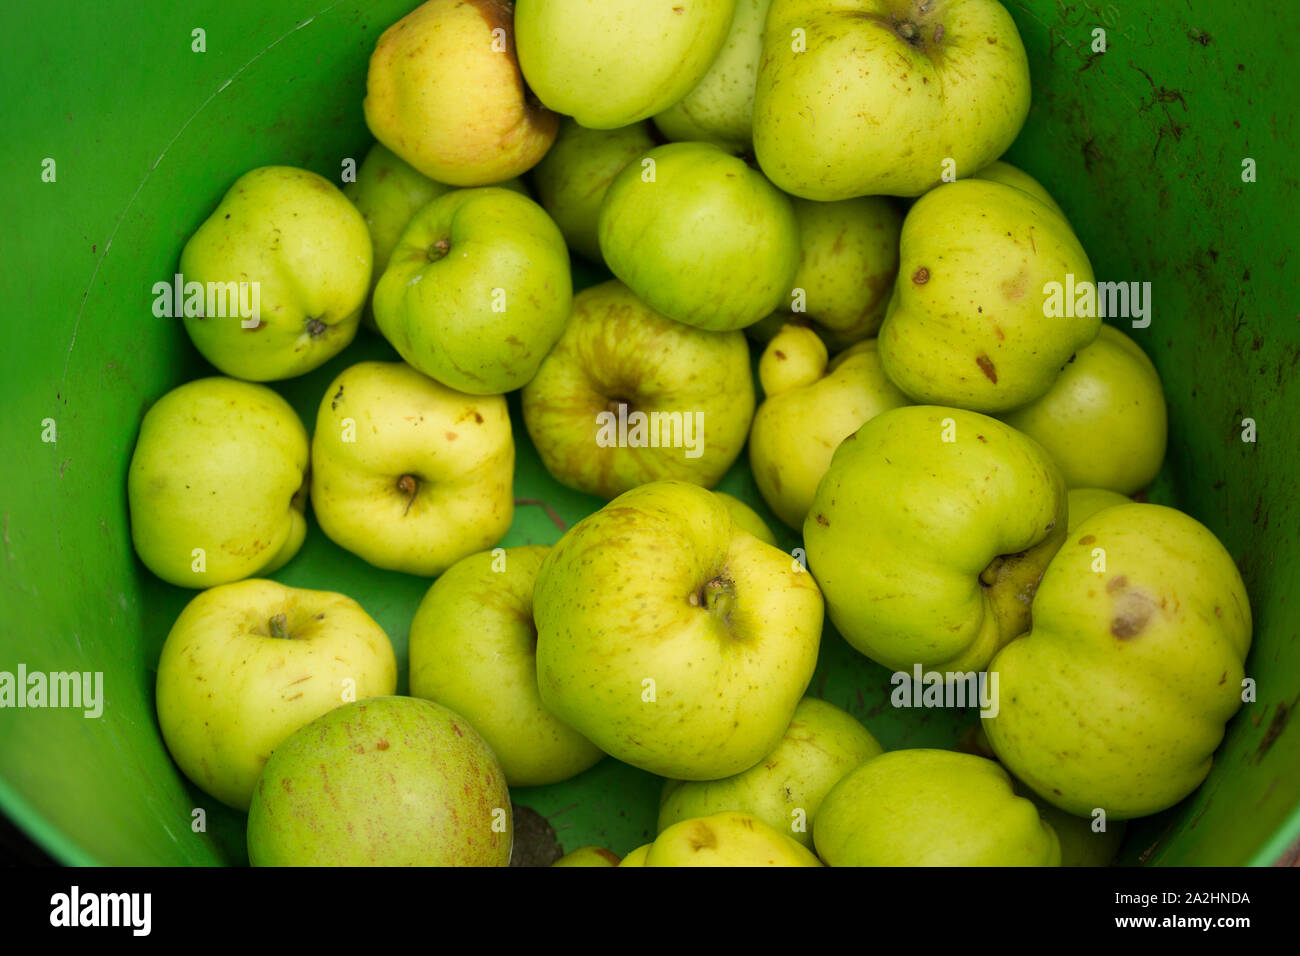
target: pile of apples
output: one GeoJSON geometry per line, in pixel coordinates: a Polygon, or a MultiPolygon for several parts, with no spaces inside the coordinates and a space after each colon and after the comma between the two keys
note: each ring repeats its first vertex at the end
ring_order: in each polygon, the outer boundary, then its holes
{"type": "MultiPolygon", "coordinates": [[[[507,864],[513,847],[510,788],[563,782],[608,756],[666,778],[656,837],[620,865],[1048,865],[1108,862],[1125,820],[1170,808],[1200,784],[1240,698],[1251,627],[1248,599],[1233,560],[1207,528],[1175,509],[1130,500],[1161,468],[1167,415],[1157,371],[1131,338],[1102,322],[1087,296],[1049,310],[1049,289],[1087,289],[1094,274],[1065,213],[1034,178],[998,160],[1024,124],[1031,94],[1026,55],[1012,19],[996,0],[430,0],[382,33],[370,62],[364,116],[378,142],[343,189],[305,170],[271,166],[244,174],[183,248],[181,273],[210,290],[185,300],[185,328],[220,375],[174,389],[146,413],[128,474],[133,541],[143,563],[163,580],[200,591],[174,623],[158,663],[157,706],[162,735],[181,770],[204,791],[247,814],[252,864],[507,864]],[[977,676],[997,697],[966,749],[888,751],[852,715],[806,694],[827,616],[854,649],[924,688],[924,703],[977,676]],[[435,579],[410,625],[410,696],[397,696],[395,651],[383,629],[350,597],[267,581],[303,544],[307,497],[326,536],[379,568],[435,579]],[[505,394],[517,390],[529,437],[555,480],[609,501],[549,546],[496,547],[512,525],[515,448],[505,394]],[[322,396],[313,436],[268,382],[305,374],[346,349],[364,323],[402,358],[348,366],[322,396]],[[712,489],[746,447],[761,497],[803,541],[786,553],[757,512],[712,489]],[[257,315],[223,314],[210,292],[256,283],[257,315]],[[570,252],[615,277],[573,294],[570,252]]],[[[607,849],[582,848],[563,863],[618,865],[607,849]]]]}

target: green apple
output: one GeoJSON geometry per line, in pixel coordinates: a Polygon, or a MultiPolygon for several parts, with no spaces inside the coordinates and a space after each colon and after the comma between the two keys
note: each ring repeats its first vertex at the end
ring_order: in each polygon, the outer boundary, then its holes
{"type": "Polygon", "coordinates": [[[418,212],[406,228],[374,293],[374,314],[381,332],[411,366],[454,390],[479,395],[501,394],[521,387],[530,379],[564,328],[573,299],[568,254],[560,230],[540,206],[527,197],[503,188],[459,189],[438,198],[418,212]]]}
{"type": "Polygon", "coordinates": [[[801,248],[800,264],[793,281],[794,298],[783,307],[813,321],[820,335],[836,350],[874,336],[881,325],[898,270],[900,234],[904,217],[893,200],[882,197],[862,197],[836,202],[817,202],[795,198],[792,204],[798,222],[801,248]]]}
{"type": "Polygon", "coordinates": [[[1001,651],[989,666],[999,674],[1001,705],[997,715],[984,720],[989,739],[1002,764],[1044,799],[1071,814],[1087,817],[1100,808],[1113,820],[1144,816],[1172,806],[1193,791],[1207,775],[1226,723],[1242,704],[1243,664],[1251,642],[1251,612],[1242,579],[1230,555],[1206,527],[1175,509],[1149,504],[1124,504],[1106,508],[1078,525],[1047,568],[1033,603],[1033,630],[1001,651]]]}
{"type": "Polygon", "coordinates": [[[644,864],[648,867],[817,867],[822,865],[814,854],[780,830],[749,814],[729,810],[705,817],[685,820],[666,828],[649,847],[644,864]]]}
{"type": "Polygon", "coordinates": [[[811,329],[789,326],[767,346],[760,361],[760,380],[767,396],[755,414],[750,436],[749,457],[756,484],[771,510],[791,528],[801,529],[821,479],[830,467],[836,447],[866,422],[886,410],[908,404],[906,397],[885,376],[874,339],[860,342],[839,354],[828,367],[824,346],[818,352],[812,342],[820,345],[811,329]]]}
{"type": "Polygon", "coordinates": [[[128,496],[132,538],[139,559],[156,575],[169,583],[192,588],[205,588],[275,571],[297,554],[307,530],[304,515],[309,451],[307,432],[289,403],[267,387],[215,376],[191,381],[166,394],[146,412],[128,470],[128,496]]]}
{"type": "Polygon", "coordinates": [[[1059,463],[1068,487],[1108,489],[1128,496],[1154,480],[1163,462],[1166,445],[1167,411],[1160,378],[1149,358],[1133,340],[1112,326],[1103,326],[1095,340],[1076,354],[1042,397],[1003,416],[1004,421],[1038,441],[1059,463]]]}
{"type": "Polygon", "coordinates": [[[1034,178],[1022,170],[999,159],[973,174],[972,178],[998,182],[1018,188],[1030,194],[1051,208],[1064,219],[1066,215],[1059,205],[1047,190],[1034,178]]]}
{"type": "Polygon", "coordinates": [[[640,0],[604,0],[596,5],[584,0],[517,0],[515,15],[519,61],[527,84],[544,105],[592,129],[614,129],[646,119],[680,101],[706,74],[728,35],[736,0],[699,0],[690,4],[645,3],[640,0]]]}
{"type": "Polygon", "coordinates": [[[1090,262],[1066,221],[1029,193],[1002,183],[970,179],[939,186],[918,200],[906,216],[901,236],[899,277],[878,339],[886,372],[899,388],[915,400],[991,413],[1005,412],[1033,401],[1047,392],[1070,357],[1096,339],[1101,323],[1094,308],[1091,315],[1048,316],[1048,283],[1077,288],[1094,280],[1090,262]]]}
{"type": "Polygon", "coordinates": [[[1012,144],[1025,120],[1030,102],[1030,79],[1025,51],[1013,20],[998,0],[841,0],[774,0],[768,15],[753,107],[754,145],[758,163],[780,189],[803,198],[825,201],[868,195],[917,196],[938,183],[946,172],[967,177],[999,157],[1012,144]]]}
{"type": "Polygon", "coordinates": [[[765,543],[773,546],[777,544],[775,537],[770,529],[759,514],[746,504],[733,496],[722,492],[714,491],[715,496],[721,500],[735,523],[740,527],[765,543]]]}
{"type": "Polygon", "coordinates": [[[551,865],[555,867],[616,867],[620,865],[620,858],[615,854],[604,848],[596,846],[584,846],[567,854],[551,865]]]}
{"type": "Polygon", "coordinates": [[[213,213],[188,240],[181,254],[180,269],[185,281],[205,284],[207,297],[196,311],[187,304],[183,323],[201,355],[224,374],[253,381],[283,380],[310,372],[343,350],[354,338],[370,284],[372,247],[364,219],[337,187],[314,172],[289,167],[261,167],[239,177],[213,213]]]}
{"type": "Polygon", "coordinates": [[[906,406],[878,414],[840,444],[815,494],[803,528],[809,566],[825,596],[830,618],[849,643],[870,658],[895,671],[911,671],[918,663],[927,671],[958,673],[982,670],[999,648],[1028,630],[1030,603],[1045,566],[1066,538],[1066,493],[1060,472],[1042,447],[1005,424],[977,413],[930,406],[906,406]]]}
{"type": "Polygon", "coordinates": [[[603,262],[599,246],[597,227],[600,207],[610,182],[630,161],[655,146],[648,122],[609,130],[590,130],[566,117],[561,120],[556,142],[534,169],[533,178],[539,202],[556,223],[571,248],[593,263],[603,262]]]}
{"type": "Polygon", "coordinates": [[[388,696],[345,704],[301,728],[276,749],[257,782],[248,816],[247,841],[250,864],[257,866],[508,866],[513,840],[511,803],[504,776],[490,748],[467,721],[437,703],[406,697],[388,696]]]}
{"type": "Polygon", "coordinates": [[[537,632],[533,621],[533,591],[537,574],[549,547],[531,546],[484,552],[461,559],[438,578],[420,603],[410,629],[410,695],[438,702],[467,718],[493,749],[511,787],[544,785],[566,780],[594,765],[605,755],[590,742],[551,715],[541,702],[537,684],[536,649],[537,632]]]}
{"type": "Polygon", "coordinates": [[[624,167],[609,187],[602,204],[598,225],[600,249],[610,270],[655,311],[691,326],[718,331],[738,329],[755,323],[788,301],[800,259],[799,228],[790,200],[742,160],[706,143],[671,143],[651,150],[624,167]]]}
{"type": "Polygon", "coordinates": [[[1058,866],[1062,857],[1058,837],[1031,801],[1015,794],[1011,778],[999,764],[981,757],[941,750],[917,749],[888,752],[869,760],[840,780],[822,802],[813,836],[819,856],[830,866],[1058,866]]]}
{"type": "Polygon", "coordinates": [[[559,119],[528,96],[516,56],[513,6],[505,0],[429,0],[383,32],[370,59],[364,108],[366,121],[374,137],[423,174],[439,182],[459,186],[492,185],[519,175],[535,165],[555,139],[559,119]]]}
{"type": "Polygon", "coordinates": [[[818,811],[827,793],[843,776],[883,750],[875,739],[852,715],[822,700],[806,696],[800,703],[779,745],[754,767],[726,779],[695,782],[666,780],[659,809],[658,828],[661,833],[678,822],[729,810],[747,813],[810,848],[813,842],[812,830],[818,811]]]}
{"type": "Polygon", "coordinates": [[[763,30],[771,0],[737,0],[729,32],[723,46],[703,79],[679,101],[654,117],[654,123],[667,140],[711,142],[735,154],[751,152],[753,98],[759,59],[762,51],[763,30]]]}
{"type": "Polygon", "coordinates": [[[622,867],[642,867],[646,866],[646,859],[652,844],[646,844],[629,852],[622,860],[619,865],[622,867]]]}
{"type": "Polygon", "coordinates": [[[576,294],[566,330],[521,395],[525,425],[548,471],[563,485],[610,499],[639,485],[659,479],[679,479],[710,487],[720,480],[743,449],[753,414],[754,396],[748,346],[742,332],[716,333],[695,329],[656,314],[618,281],[609,281],[576,294]]]}
{"type": "Polygon", "coordinates": [[[814,671],[822,624],[822,598],[811,575],[788,555],[739,528],[715,495],[695,485],[675,481],[650,483],[625,493],[569,530],[546,558],[537,578],[533,609],[538,630],[538,683],[547,709],[617,759],[656,774],[686,780],[718,779],[750,768],[778,745],[814,671]]]}
{"type": "Polygon", "coordinates": [[[1068,512],[1068,521],[1067,530],[1072,533],[1078,525],[1099,511],[1115,505],[1131,503],[1132,499],[1124,495],[1105,489],[1073,488],[1067,492],[1068,512]]]}
{"type": "Polygon", "coordinates": [[[295,730],[351,700],[394,694],[396,686],[396,658],[386,633],[355,601],[341,594],[293,588],[268,580],[252,579],[211,588],[194,597],[176,620],[165,641],[157,669],[156,701],[159,724],[168,748],[179,767],[198,787],[230,806],[246,812],[256,781],[269,757],[295,730]]]}
{"type": "Polygon", "coordinates": [[[506,534],[512,522],[514,446],[506,403],[502,396],[469,396],[452,390],[401,363],[363,362],[346,369],[332,382],[321,403],[312,442],[312,493],[314,514],[322,529],[334,542],[379,568],[435,577],[463,557],[493,546],[506,534]]]}

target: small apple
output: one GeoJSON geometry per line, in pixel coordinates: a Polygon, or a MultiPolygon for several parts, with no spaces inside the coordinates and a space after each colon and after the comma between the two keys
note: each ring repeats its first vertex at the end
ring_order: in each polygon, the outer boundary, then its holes
{"type": "Polygon", "coordinates": [[[555,867],[615,867],[620,866],[620,858],[612,852],[604,848],[596,846],[584,846],[565,855],[551,865],[555,867]]]}
{"type": "Polygon", "coordinates": [[[999,764],[978,756],[941,750],[917,749],[888,752],[869,760],[840,780],[822,802],[813,835],[818,854],[829,866],[1058,866],[1062,857],[1058,836],[1031,801],[1015,794],[1011,778],[999,764]]]}
{"type": "Polygon", "coordinates": [[[908,404],[907,399],[884,374],[874,339],[860,342],[841,353],[827,366],[825,348],[812,330],[790,325],[768,344],[759,362],[760,381],[767,396],[754,416],[748,454],[756,484],[771,510],[791,528],[801,529],[819,483],[830,466],[836,448],[867,421],[886,410],[908,404]]]}
{"type": "Polygon", "coordinates": [[[788,300],[800,260],[799,227],[790,200],[742,160],[706,143],[672,143],[652,149],[623,168],[608,188],[601,207],[598,230],[601,252],[611,271],[658,313],[689,325],[715,331],[739,329],[761,320],[788,300]]]}
{"type": "Polygon", "coordinates": [[[142,562],[161,579],[183,587],[205,588],[275,571],[294,557],[304,540],[309,448],[307,432],[292,407],[271,388],[214,376],[189,382],[164,395],[145,415],[128,471],[128,497],[133,545],[142,562]]]}
{"type": "Polygon", "coordinates": [[[511,801],[503,775],[491,749],[465,719],[433,702],[406,697],[387,696],[346,704],[302,727],[275,750],[257,783],[248,815],[247,840],[250,864],[259,866],[507,866],[513,841],[511,801]]]}
{"type": "Polygon", "coordinates": [[[778,745],[813,673],[821,633],[823,600],[812,577],[787,555],[738,527],[716,496],[690,483],[660,481],[630,490],[568,530],[546,558],[538,575],[533,607],[538,633],[537,666],[542,701],[549,711],[615,758],[655,774],[686,780],[718,779],[750,768],[778,745]]]}
{"type": "Polygon", "coordinates": [[[517,0],[515,14],[519,61],[526,82],[543,104],[591,129],[615,129],[649,118],[681,100],[706,74],[722,46],[730,28],[736,0],[703,0],[687,4],[644,3],[640,0],[603,0],[597,5],[584,0],[517,0]]]}
{"type": "Polygon", "coordinates": [[[1049,282],[1077,288],[1094,281],[1090,262],[1066,220],[1022,189],[991,181],[968,179],[942,185],[923,196],[908,212],[901,235],[900,267],[895,289],[878,340],[886,374],[913,400],[993,413],[1010,411],[1044,396],[1072,355],[1095,340],[1102,321],[1095,313],[1048,316],[1049,282]]]}
{"type": "Polygon", "coordinates": [[[1074,488],[1067,492],[1068,514],[1067,530],[1072,533],[1078,525],[1099,511],[1115,505],[1131,503],[1132,499],[1124,495],[1104,489],[1074,488]]]}
{"type": "Polygon", "coordinates": [[[649,124],[644,122],[609,130],[591,130],[580,125],[570,118],[564,117],[554,144],[532,172],[539,203],[554,220],[571,248],[593,263],[602,263],[597,227],[600,207],[610,182],[633,159],[655,146],[649,124]]]}
{"type": "Polygon", "coordinates": [[[525,425],[548,471],[563,485],[610,499],[639,485],[659,479],[679,479],[710,487],[721,479],[743,448],[753,413],[754,397],[748,346],[742,332],[716,333],[695,329],[657,314],[616,280],[585,289],[574,297],[572,314],[562,336],[521,394],[525,425]]]}
{"type": "Polygon", "coordinates": [[[203,790],[235,809],[247,811],[256,781],[271,754],[297,729],[347,701],[395,693],[397,664],[387,635],[354,600],[340,594],[293,588],[271,581],[255,579],[214,587],[196,596],[183,610],[166,638],[158,665],[156,691],[158,719],[167,747],[185,775],[203,790]]]}
{"type": "Polygon", "coordinates": [[[372,247],[364,219],[334,184],[307,170],[285,167],[262,167],[245,174],[234,183],[214,212],[186,242],[179,265],[186,282],[205,283],[208,295],[197,315],[185,308],[184,325],[198,351],[223,374],[254,381],[280,380],[306,374],[342,351],[354,338],[370,284],[372,247]]]}
{"type": "Polygon", "coordinates": [[[410,695],[436,701],[465,717],[492,747],[511,787],[544,785],[566,780],[594,765],[605,755],[590,742],[551,715],[542,704],[537,687],[536,646],[537,634],[533,619],[533,594],[536,575],[549,548],[532,546],[483,552],[461,559],[438,578],[418,607],[410,629],[410,695]]]}
{"type": "Polygon", "coordinates": [[[911,671],[917,663],[928,671],[959,673],[982,670],[999,648],[1028,630],[1030,603],[1044,568],[1066,538],[1066,491],[1058,469],[1040,445],[996,419],[952,408],[907,406],[880,413],[840,444],[816,492],[803,527],[809,567],[824,592],[831,620],[849,643],[870,658],[895,671],[911,671]]]}
{"type": "Polygon", "coordinates": [[[470,396],[451,390],[402,363],[363,362],[346,369],[332,382],[320,405],[312,445],[312,492],[314,513],[321,528],[334,542],[377,567],[436,577],[462,557],[494,546],[509,529],[513,515],[514,446],[505,399],[501,396],[470,396]]]}
{"type": "Polygon", "coordinates": [[[648,867],[766,867],[770,866],[817,867],[823,865],[813,853],[780,830],[775,829],[756,817],[738,811],[723,811],[707,817],[684,820],[665,829],[649,847],[644,865],[648,867]]]}
{"type": "Polygon", "coordinates": [[[364,108],[366,121],[375,138],[423,174],[439,182],[457,186],[492,185],[519,175],[535,165],[555,139],[559,118],[533,101],[522,80],[516,54],[513,6],[505,0],[429,0],[383,32],[370,59],[364,108]]]}
{"type": "Polygon", "coordinates": [[[1004,765],[1045,800],[1074,815],[1090,818],[1098,808],[1115,820],[1150,815],[1171,806],[1190,794],[1206,778],[1226,723],[1241,706],[1244,663],[1251,641],[1251,613],[1245,589],[1233,559],[1209,530],[1180,511],[1152,504],[1122,504],[1102,509],[1077,526],[1047,568],[1033,602],[1033,630],[1001,650],[988,667],[999,675],[1001,708],[983,721],[990,743],[1004,765]]]}
{"type": "Polygon", "coordinates": [[[752,118],[754,90],[758,65],[762,50],[763,30],[771,0],[737,0],[730,28],[721,50],[700,82],[676,103],[654,117],[654,123],[669,141],[692,141],[712,143],[736,155],[752,151],[752,118]]]}
{"type": "Polygon", "coordinates": [[[997,182],[1018,188],[1030,194],[1051,208],[1065,220],[1066,215],[1059,205],[1051,195],[1036,179],[1017,167],[999,159],[973,174],[972,178],[997,182]]]}
{"type": "Polygon", "coordinates": [[[675,823],[728,810],[744,811],[809,848],[813,845],[812,828],[824,797],[843,776],[883,750],[872,735],[853,716],[829,703],[807,696],[800,703],[779,745],[756,765],[727,779],[693,782],[666,780],[659,809],[658,828],[661,833],[675,823]]]}
{"type": "Polygon", "coordinates": [[[374,313],[381,332],[411,366],[449,387],[475,395],[502,394],[527,384],[564,328],[573,298],[568,253],[559,229],[541,207],[525,196],[502,188],[460,189],[438,198],[418,212],[405,229],[375,290],[374,313]]]}
{"type": "Polygon", "coordinates": [[[1059,463],[1068,487],[1102,488],[1129,495],[1146,486],[1158,473],[1164,458],[1167,430],[1167,410],[1160,378],[1149,358],[1133,340],[1114,327],[1103,325],[1095,341],[1079,351],[1069,362],[1046,393],[1038,399],[1003,416],[1004,421],[1038,441],[1059,463]]]}
{"type": "Polygon", "coordinates": [[[777,186],[790,194],[823,202],[867,195],[917,196],[938,183],[946,172],[966,177],[999,157],[1014,142],[1030,106],[1030,78],[1025,50],[1013,20],[998,0],[849,0],[828,4],[821,0],[774,0],[768,15],[753,107],[754,147],[759,164],[777,186]]]}
{"type": "Polygon", "coordinates": [[[776,546],[777,542],[771,530],[757,512],[746,504],[733,496],[722,492],[715,491],[714,495],[722,502],[737,525],[768,545],[776,546]]]}

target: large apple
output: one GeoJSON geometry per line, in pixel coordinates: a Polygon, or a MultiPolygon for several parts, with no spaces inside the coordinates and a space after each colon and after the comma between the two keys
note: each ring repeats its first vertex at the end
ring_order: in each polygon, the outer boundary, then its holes
{"type": "Polygon", "coordinates": [[[878,414],[840,444],[818,488],[803,527],[809,567],[823,590],[832,622],[849,643],[872,659],[896,671],[911,671],[917,663],[928,671],[959,673],[982,670],[999,648],[1028,630],[1030,603],[1042,573],[1066,535],[1066,491],[1058,469],[1040,445],[1001,422],[975,413],[931,406],[907,406],[878,414]]]}
{"type": "Polygon", "coordinates": [[[261,167],[239,177],[213,213],[186,242],[179,263],[185,282],[204,283],[206,294],[201,307],[184,309],[184,325],[198,351],[224,374],[254,381],[282,380],[309,372],[343,350],[354,339],[370,284],[372,247],[364,218],[334,184],[310,171],[288,167],[261,167]]]}
{"type": "Polygon", "coordinates": [[[565,327],[572,299],[569,259],[562,234],[544,210],[529,198],[504,188],[458,189],[433,201],[417,213],[401,236],[374,294],[374,314],[381,332],[411,366],[451,388],[477,395],[501,394],[526,385],[565,327]]]}
{"type": "Polygon", "coordinates": [[[146,412],[128,471],[128,497],[132,538],[138,556],[152,572],[170,583],[190,588],[205,588],[270,573],[287,563],[299,550],[307,530],[304,517],[309,452],[307,432],[291,406],[269,387],[214,376],[192,381],[167,393],[146,412]]]}
{"type": "Polygon", "coordinates": [[[1124,504],[1105,508],[1077,526],[1046,570],[1033,604],[1033,630],[1001,651],[988,667],[999,675],[1001,709],[983,722],[991,744],[1003,764],[1047,801],[1075,815],[1089,816],[1098,808],[1115,820],[1147,815],[1171,806],[1192,792],[1207,775],[1226,723],[1242,704],[1243,663],[1251,641],[1251,612],[1242,580],[1230,555],[1206,527],[1175,509],[1149,504],[1124,504]]]}
{"type": "Polygon", "coordinates": [[[533,599],[538,635],[538,681],[546,709],[616,758],[656,774],[686,780],[716,779],[747,770],[777,746],[813,673],[822,625],[822,598],[812,577],[791,557],[736,526],[724,505],[707,490],[682,482],[654,482],[627,492],[570,529],[543,562],[533,599]]]}
{"type": "Polygon", "coordinates": [[[668,140],[710,142],[736,154],[751,152],[753,97],[759,60],[762,52],[763,30],[771,0],[737,0],[729,32],[721,50],[700,82],[679,101],[654,117],[654,123],[668,140]]]}
{"type": "Polygon", "coordinates": [[[672,143],[653,149],[626,165],[609,186],[601,207],[598,230],[601,251],[609,269],[653,309],[677,321],[708,330],[733,330],[755,323],[790,300],[800,255],[799,228],[790,200],[741,159],[707,143],[672,143]]]}
{"type": "Polygon", "coordinates": [[[181,613],[165,640],[157,670],[156,697],[159,725],[170,752],[188,779],[234,809],[247,810],[257,778],[273,751],[297,729],[348,701],[395,693],[397,661],[386,633],[355,601],[341,594],[287,587],[273,581],[254,579],[212,588],[196,596],[181,613]]]}
{"type": "Polygon", "coordinates": [[[512,808],[504,776],[490,748],[468,722],[453,712],[430,701],[390,696],[352,703],[333,710],[297,731],[275,751],[258,781],[249,811],[247,830],[248,858],[253,866],[507,866],[513,842],[512,808]]]}
{"type": "Polygon", "coordinates": [[[754,395],[747,342],[741,332],[717,333],[695,329],[656,314],[618,281],[608,281],[577,294],[566,330],[522,393],[523,418],[547,471],[568,487],[609,498],[656,479],[680,479],[710,487],[721,479],[744,446],[754,408],[754,395]]]}
{"type": "Polygon", "coordinates": [[[513,6],[505,0],[429,0],[387,29],[380,37],[370,61],[364,107],[366,121],[374,137],[423,174],[439,182],[460,186],[491,185],[519,175],[534,166],[555,139],[559,118],[530,99],[516,59],[513,6]]]}
{"type": "Polygon", "coordinates": [[[768,15],[754,101],[754,147],[760,165],[777,186],[793,195],[823,201],[873,195],[917,196],[938,183],[946,172],[967,177],[996,159],[1012,144],[1025,120],[1030,102],[1030,80],[1025,51],[1013,20],[997,0],[819,0],[774,0],[768,15]]]}
{"type": "Polygon", "coordinates": [[[1073,301],[1067,315],[1048,317],[1048,283],[1078,288],[1094,281],[1090,262],[1066,220],[1024,190],[998,182],[970,179],[939,186],[918,200],[908,213],[902,228],[898,279],[878,340],[886,372],[899,388],[915,400],[991,413],[1006,412],[1045,395],[1070,357],[1096,339],[1101,322],[1097,314],[1074,314],[1073,301]]]}
{"type": "Polygon", "coordinates": [[[885,376],[874,340],[862,341],[841,353],[828,366],[826,348],[810,328],[789,325],[768,345],[759,362],[760,381],[767,396],[755,414],[749,442],[749,457],[756,484],[772,511],[791,528],[801,528],[818,486],[839,443],[879,413],[908,403],[907,399],[885,376]]]}
{"type": "Polygon", "coordinates": [[[728,810],[745,812],[810,848],[813,843],[812,828],[824,797],[843,776],[883,750],[870,732],[850,714],[818,698],[806,697],[800,702],[780,744],[754,767],[728,778],[712,781],[665,781],[657,825],[660,833],[679,822],[728,810]]]}
{"type": "Polygon", "coordinates": [[[402,363],[363,362],[346,369],[332,382],[321,403],[312,442],[312,509],[323,531],[336,543],[378,567],[435,577],[463,557],[495,545],[509,529],[513,515],[514,446],[505,399],[501,396],[470,396],[451,390],[402,363]]]}
{"type": "Polygon", "coordinates": [[[649,124],[644,122],[609,130],[590,130],[565,116],[561,122],[555,143],[534,169],[533,178],[539,202],[554,220],[572,249],[594,263],[602,263],[597,230],[600,207],[610,183],[629,161],[655,146],[649,124]]]}
{"type": "Polygon", "coordinates": [[[674,105],[703,78],[721,48],[731,25],[736,0],[698,0],[688,3],[646,3],[641,0],[604,0],[596,5],[586,0],[517,0],[515,16],[519,62],[529,87],[546,106],[591,129],[612,129],[641,121],[674,105]]]}
{"type": "Polygon", "coordinates": [[[995,762],[975,755],[939,750],[917,749],[893,751],[870,759],[838,782],[822,803],[813,835],[818,855],[830,866],[1058,866],[1062,857],[1058,837],[1031,801],[1017,795],[1007,772],[995,762]]]}
{"type": "Polygon", "coordinates": [[[822,864],[813,853],[780,830],[772,827],[758,817],[729,809],[706,817],[684,820],[665,829],[648,848],[643,865],[649,867],[818,867],[822,864]]]}
{"type": "Polygon", "coordinates": [[[412,696],[434,700],[467,718],[492,747],[511,787],[545,785],[565,780],[595,765],[604,755],[592,743],[551,715],[542,703],[537,686],[536,646],[537,634],[533,619],[533,591],[537,574],[549,547],[527,546],[474,554],[457,562],[436,580],[418,607],[410,629],[410,688],[412,696]]]}
{"type": "Polygon", "coordinates": [[[1102,326],[1097,338],[1073,357],[1044,396],[1003,416],[1006,422],[1041,443],[1060,465],[1068,487],[1103,488],[1128,495],[1144,487],[1157,475],[1164,458],[1167,428],[1166,406],[1160,379],[1151,361],[1133,340],[1112,326],[1102,326]]]}

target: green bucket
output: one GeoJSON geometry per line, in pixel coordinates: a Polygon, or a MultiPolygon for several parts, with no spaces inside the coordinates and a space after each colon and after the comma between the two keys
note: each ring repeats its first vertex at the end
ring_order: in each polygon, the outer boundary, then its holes
{"type": "MultiPolygon", "coordinates": [[[[244,818],[189,785],[170,759],[156,724],[153,681],[163,639],[192,592],[166,585],[143,568],[131,549],[126,500],[127,463],[145,409],[173,386],[210,372],[176,320],[154,318],[152,285],[171,279],[183,244],[241,173],[268,163],[302,166],[338,181],[346,157],[360,161],[371,141],[360,111],[368,57],[380,32],[415,1],[230,0],[183,5],[150,0],[124,7],[52,0],[4,9],[0,87],[9,91],[3,157],[4,299],[10,310],[2,338],[5,453],[0,466],[4,558],[0,671],[102,671],[105,707],[97,720],[70,709],[0,710],[0,808],[56,859],[71,864],[239,864],[245,862],[244,818]]],[[[1151,281],[1154,306],[1148,329],[1126,329],[1154,360],[1168,392],[1169,457],[1150,497],[1184,509],[1212,528],[1238,562],[1251,597],[1256,632],[1247,668],[1259,695],[1234,718],[1205,785],[1179,806],[1130,826],[1121,862],[1160,864],[1269,864],[1295,859],[1300,824],[1300,718],[1287,719],[1300,703],[1300,542],[1296,469],[1300,446],[1294,378],[1300,370],[1300,316],[1286,269],[1296,246],[1295,42],[1300,9],[1281,4],[1256,17],[1219,1],[1093,3],[1088,0],[1008,0],[1028,51],[1034,84],[1032,112],[1008,159],[1036,176],[1065,207],[1101,279],[1151,281]],[[1096,29],[1105,30],[1107,52],[1092,52],[1096,29]],[[1244,419],[1254,420],[1258,441],[1243,441],[1244,419]],[[1256,182],[1243,181],[1244,161],[1254,160],[1256,182]]],[[[547,816],[565,850],[598,843],[621,854],[651,839],[660,781],[610,758],[567,784],[515,791],[514,800],[547,816]]],[[[887,672],[853,651],[829,627],[810,691],[856,714],[887,748],[955,745],[974,713],[893,710],[887,672]]],[[[394,639],[404,691],[407,628],[429,581],[372,568],[311,527],[300,555],[275,577],[289,585],[342,591],[359,601],[394,639]]],[[[545,502],[570,524],[602,504],[552,481],[530,445],[512,396],[518,456],[515,496],[545,502]]],[[[311,428],[325,387],[341,369],[359,360],[396,357],[386,343],[364,332],[345,353],[310,375],[275,385],[311,428]]],[[[504,545],[555,542],[560,532],[542,507],[522,505],[504,545]]],[[[767,513],[743,459],[720,486],[767,513]]],[[[602,277],[579,266],[578,287],[602,277]]]]}

